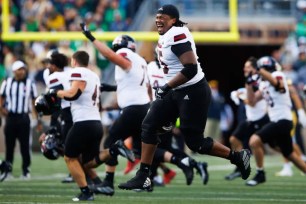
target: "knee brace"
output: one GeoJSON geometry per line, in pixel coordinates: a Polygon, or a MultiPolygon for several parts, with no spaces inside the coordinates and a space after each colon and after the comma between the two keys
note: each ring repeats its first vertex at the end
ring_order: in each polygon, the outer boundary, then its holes
{"type": "Polygon", "coordinates": [[[104,163],[110,166],[117,166],[118,164],[117,156],[116,158],[111,157],[113,158],[111,158],[106,162],[104,163]]]}
{"type": "Polygon", "coordinates": [[[184,135],[185,140],[186,144],[192,151],[197,152],[201,154],[208,154],[211,152],[213,145],[213,139],[209,137],[205,138],[204,137],[202,133],[198,133],[195,131],[193,131],[181,130],[184,135]]]}
{"type": "Polygon", "coordinates": [[[141,137],[142,141],[143,142],[147,144],[151,144],[156,145],[160,142],[160,140],[157,134],[156,128],[152,127],[150,124],[147,124],[143,123],[142,126],[142,133],[141,137]]]}

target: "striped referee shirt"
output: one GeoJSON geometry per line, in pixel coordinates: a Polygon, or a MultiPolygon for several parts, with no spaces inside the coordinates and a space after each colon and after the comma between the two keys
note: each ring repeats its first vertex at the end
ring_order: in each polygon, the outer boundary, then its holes
{"type": "Polygon", "coordinates": [[[23,80],[18,81],[11,77],[10,77],[3,81],[3,82],[0,89],[0,93],[1,97],[5,98],[5,106],[7,109],[9,113],[20,114],[26,114],[31,112],[32,108],[32,100],[36,98],[37,96],[37,91],[36,86],[31,80],[27,78],[23,80]]]}

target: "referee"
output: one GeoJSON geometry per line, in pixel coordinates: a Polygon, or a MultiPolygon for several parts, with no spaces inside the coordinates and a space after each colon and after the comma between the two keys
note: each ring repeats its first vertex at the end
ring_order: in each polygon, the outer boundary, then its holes
{"type": "MultiPolygon", "coordinates": [[[[35,99],[37,96],[37,90],[35,84],[27,77],[27,73],[26,66],[22,61],[15,61],[12,66],[13,76],[14,77],[10,77],[3,81],[0,91],[0,103],[1,113],[6,119],[4,130],[6,150],[6,161],[12,164],[14,157],[14,150],[17,138],[19,140],[21,156],[22,156],[22,174],[20,178],[25,179],[30,179],[30,170],[29,168],[31,163],[30,150],[30,140],[31,142],[30,133],[30,119],[29,114],[31,111],[34,104],[35,99]]],[[[42,129],[41,123],[37,123],[39,124],[37,130],[42,129]]]]}

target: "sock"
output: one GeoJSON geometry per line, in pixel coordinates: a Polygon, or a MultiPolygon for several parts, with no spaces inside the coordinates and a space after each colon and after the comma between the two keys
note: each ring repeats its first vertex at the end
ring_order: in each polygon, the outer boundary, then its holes
{"type": "Polygon", "coordinates": [[[151,166],[152,165],[141,163],[140,166],[140,171],[144,172],[149,174],[151,166]]]}
{"type": "Polygon", "coordinates": [[[89,186],[84,186],[86,187],[80,187],[81,192],[85,194],[90,194],[91,193],[89,188],[87,187],[89,186]]]}
{"type": "Polygon", "coordinates": [[[263,171],[265,169],[263,168],[256,167],[256,171],[263,171]]]}
{"type": "Polygon", "coordinates": [[[109,181],[113,183],[114,179],[114,174],[116,173],[112,172],[106,172],[105,180],[109,181]]]}
{"type": "Polygon", "coordinates": [[[92,180],[95,185],[100,184],[102,183],[101,179],[97,176],[96,178],[92,179],[92,180]]]}

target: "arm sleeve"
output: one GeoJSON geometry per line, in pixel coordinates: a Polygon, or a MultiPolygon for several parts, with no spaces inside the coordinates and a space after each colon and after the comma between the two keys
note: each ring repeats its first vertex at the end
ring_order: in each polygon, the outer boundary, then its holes
{"type": "Polygon", "coordinates": [[[192,51],[191,43],[188,40],[187,42],[174,45],[171,46],[171,49],[174,54],[179,58],[182,54],[188,51],[192,51]]]}

